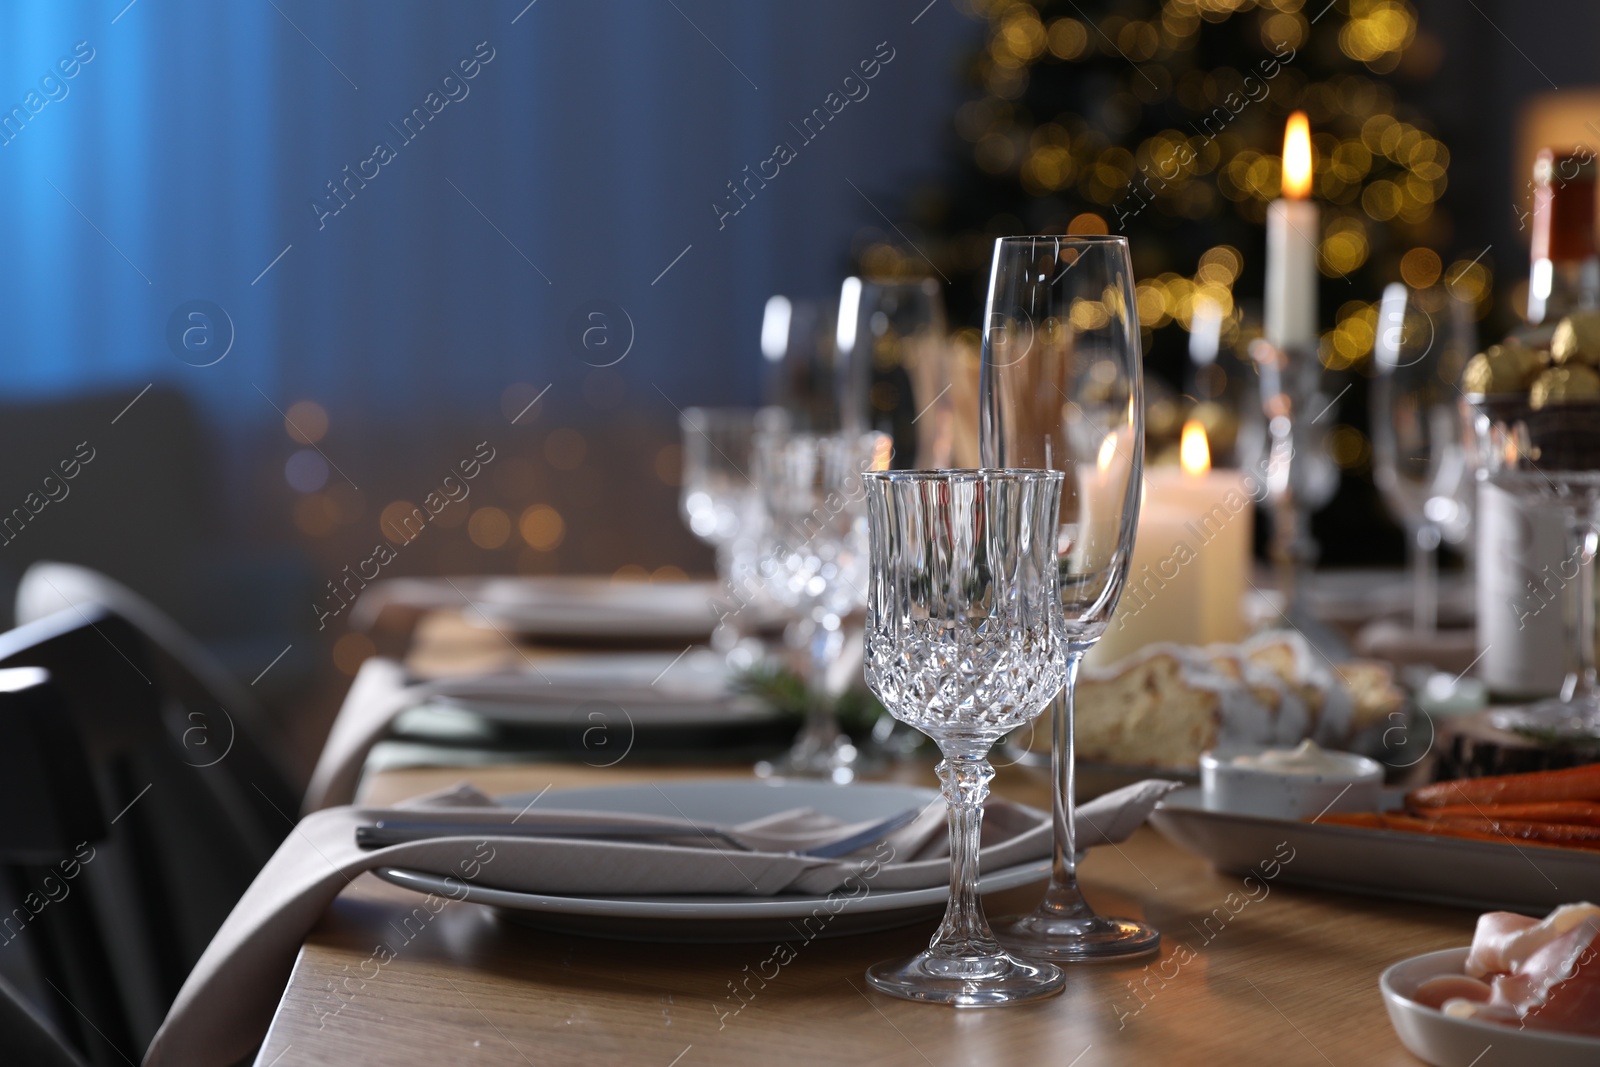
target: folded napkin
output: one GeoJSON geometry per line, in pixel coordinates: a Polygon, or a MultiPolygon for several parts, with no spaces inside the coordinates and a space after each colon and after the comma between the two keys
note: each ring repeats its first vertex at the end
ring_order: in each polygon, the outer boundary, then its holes
{"type": "Polygon", "coordinates": [[[344,700],[310,778],[302,806],[302,813],[306,814],[339,804],[347,804],[353,799],[368,752],[385,734],[394,718],[402,711],[436,695],[428,684],[410,685],[404,668],[394,660],[374,656],[362,664],[344,700]]]}
{"type": "MultiPolygon", "coordinates": [[[[685,827],[686,847],[658,843],[496,836],[494,829],[523,819],[616,822],[619,814],[544,810],[532,817],[527,810],[499,806],[469,787],[458,788],[392,809],[338,807],[316,812],[301,821],[249,887],[192,970],[144,1058],[144,1067],[224,1067],[242,1058],[261,1042],[301,944],[337,895],[357,874],[379,867],[399,867],[451,878],[462,884],[545,893],[639,895],[682,893],[743,895],[826,894],[853,876],[869,878],[875,889],[908,889],[939,885],[948,879],[947,841],[942,841],[943,804],[937,801],[911,823],[851,857],[819,860],[784,851],[741,851],[728,847],[695,847],[693,831],[685,827]],[[413,842],[367,851],[355,847],[355,827],[385,818],[484,823],[484,834],[413,842]]],[[[992,799],[987,805],[980,867],[992,870],[1046,856],[1052,844],[1049,816],[1008,802],[992,799]]],[[[1079,847],[1124,840],[1145,819],[1160,798],[1180,783],[1149,779],[1105,795],[1076,809],[1079,847]]],[[[795,849],[843,838],[854,828],[810,811],[767,816],[735,828],[747,845],[795,849]]],[[[675,820],[629,815],[626,821],[673,825],[675,820]]]]}

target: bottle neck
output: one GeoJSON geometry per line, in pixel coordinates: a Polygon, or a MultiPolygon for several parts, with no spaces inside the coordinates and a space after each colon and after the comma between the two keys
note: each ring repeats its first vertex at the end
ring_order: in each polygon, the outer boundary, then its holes
{"type": "Polygon", "coordinates": [[[1531,266],[1527,315],[1528,324],[1535,326],[1547,321],[1553,322],[1577,310],[1600,308],[1600,258],[1592,254],[1580,259],[1563,259],[1535,258],[1531,266]]]}

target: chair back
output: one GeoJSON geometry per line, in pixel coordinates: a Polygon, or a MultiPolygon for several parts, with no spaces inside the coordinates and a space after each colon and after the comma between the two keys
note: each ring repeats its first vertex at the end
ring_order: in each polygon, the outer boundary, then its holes
{"type": "Polygon", "coordinates": [[[0,979],[0,1048],[6,1052],[6,1063],[37,1067],[84,1067],[84,1062],[51,1026],[35,1012],[9,984],[0,979]]]}
{"type": "Polygon", "coordinates": [[[137,1062],[193,965],[238,899],[293,825],[294,796],[235,716],[139,627],[106,606],[87,602],[0,635],[0,769],[0,799],[9,803],[0,826],[0,859],[20,908],[0,920],[0,934],[24,946],[57,999],[55,1019],[92,1064],[137,1062]]]}

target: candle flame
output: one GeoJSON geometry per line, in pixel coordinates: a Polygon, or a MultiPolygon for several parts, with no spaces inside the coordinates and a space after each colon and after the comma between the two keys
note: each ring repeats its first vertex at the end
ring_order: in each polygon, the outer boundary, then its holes
{"type": "Polygon", "coordinates": [[[1308,118],[1304,111],[1296,111],[1289,118],[1286,129],[1283,156],[1282,189],[1284,196],[1291,199],[1305,199],[1310,195],[1312,187],[1312,150],[1308,118]]]}
{"type": "Polygon", "coordinates": [[[1097,457],[1097,468],[1103,474],[1108,471],[1116,453],[1117,437],[1116,433],[1110,433],[1105,438],[1099,450],[1097,457]]]}
{"type": "Polygon", "coordinates": [[[891,438],[883,437],[876,442],[868,469],[872,471],[886,471],[890,469],[893,450],[891,438]]]}
{"type": "Polygon", "coordinates": [[[1199,421],[1191,419],[1185,423],[1182,433],[1180,448],[1180,463],[1184,471],[1190,475],[1202,475],[1208,472],[1211,466],[1210,452],[1206,434],[1203,426],[1199,421]]]}

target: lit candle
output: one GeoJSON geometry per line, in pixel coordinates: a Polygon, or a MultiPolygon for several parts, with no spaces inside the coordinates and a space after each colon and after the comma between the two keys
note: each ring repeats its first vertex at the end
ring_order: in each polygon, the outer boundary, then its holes
{"type": "Polygon", "coordinates": [[[1283,198],[1273,201],[1268,207],[1267,228],[1265,311],[1265,338],[1280,349],[1314,345],[1317,339],[1317,299],[1319,232],[1319,209],[1309,198],[1312,186],[1312,152],[1308,121],[1303,111],[1290,115],[1285,136],[1282,175],[1283,198]]]}
{"type": "Polygon", "coordinates": [[[1240,471],[1211,469],[1208,443],[1202,425],[1192,420],[1183,429],[1179,469],[1152,469],[1145,474],[1144,496],[1127,584],[1107,631],[1088,657],[1089,665],[1108,665],[1157,641],[1196,645],[1240,641],[1245,632],[1242,608],[1251,559],[1253,504],[1240,471]]]}

